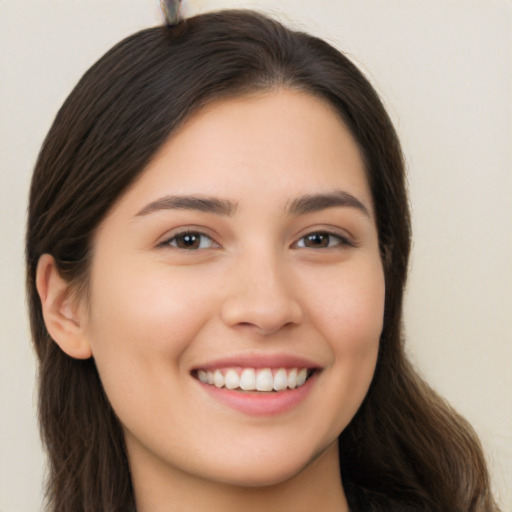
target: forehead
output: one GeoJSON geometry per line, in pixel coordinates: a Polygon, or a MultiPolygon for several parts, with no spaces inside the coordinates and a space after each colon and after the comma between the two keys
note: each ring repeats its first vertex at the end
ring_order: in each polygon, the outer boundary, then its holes
{"type": "Polygon", "coordinates": [[[173,133],[126,195],[132,201],[142,203],[164,194],[205,194],[237,200],[247,192],[252,196],[259,195],[274,199],[278,198],[283,202],[293,200],[294,196],[341,189],[358,196],[371,207],[371,199],[362,157],[355,141],[339,116],[327,102],[304,92],[282,89],[215,101],[189,117],[177,131],[173,133]]]}

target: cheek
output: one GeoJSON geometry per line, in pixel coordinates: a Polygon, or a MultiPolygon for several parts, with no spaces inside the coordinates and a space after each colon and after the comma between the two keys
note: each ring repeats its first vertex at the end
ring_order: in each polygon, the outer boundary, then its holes
{"type": "Polygon", "coordinates": [[[184,371],[180,365],[181,356],[209,317],[208,309],[214,306],[199,285],[195,287],[189,276],[174,272],[171,276],[164,268],[157,266],[155,271],[148,265],[139,268],[137,264],[119,265],[99,265],[93,274],[90,321],[88,331],[93,354],[102,382],[114,408],[126,399],[122,397],[127,391],[134,397],[140,395],[144,401],[144,393],[149,393],[160,385],[170,382],[184,371]],[[108,272],[102,270],[108,267],[108,272]]]}
{"type": "Polygon", "coordinates": [[[373,377],[378,354],[383,322],[385,290],[384,278],[380,262],[366,267],[363,271],[347,268],[329,277],[325,275],[325,282],[317,281],[317,289],[323,289],[325,293],[317,294],[310,303],[314,305],[311,314],[316,330],[321,333],[331,352],[331,363],[324,371],[324,377],[329,389],[329,410],[336,411],[331,436],[337,436],[347,426],[365,397],[373,377]]]}
{"type": "Polygon", "coordinates": [[[199,329],[204,319],[205,307],[210,302],[199,282],[195,283],[186,272],[167,272],[164,266],[155,265],[155,270],[149,265],[128,264],[124,266],[110,267],[108,272],[103,272],[101,267],[97,269],[92,287],[94,294],[90,301],[94,308],[91,315],[92,338],[102,345],[118,345],[135,350],[139,349],[145,353],[166,349],[179,353],[186,344],[190,334],[199,329]]]}
{"type": "Polygon", "coordinates": [[[311,288],[316,290],[310,302],[312,309],[311,316],[318,330],[323,333],[335,354],[345,352],[355,354],[363,354],[368,350],[372,350],[379,340],[382,329],[383,322],[385,295],[385,287],[383,271],[379,260],[365,264],[355,263],[342,268],[323,273],[317,272],[315,277],[314,284],[311,288]]]}

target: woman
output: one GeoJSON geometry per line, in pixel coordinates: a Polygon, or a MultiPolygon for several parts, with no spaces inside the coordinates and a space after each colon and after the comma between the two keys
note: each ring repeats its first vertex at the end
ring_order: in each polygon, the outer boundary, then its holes
{"type": "Polygon", "coordinates": [[[481,449],[470,427],[419,379],[404,356],[401,333],[401,312],[410,242],[409,218],[401,152],[394,130],[372,86],[344,56],[324,42],[253,13],[232,11],[195,17],[172,26],[143,31],[119,43],[86,73],[61,109],[41,151],[32,182],[27,237],[27,267],[33,337],[40,362],[40,419],[50,461],[48,495],[52,511],[145,510],[244,509],[393,510],[495,510],[481,449]]]}

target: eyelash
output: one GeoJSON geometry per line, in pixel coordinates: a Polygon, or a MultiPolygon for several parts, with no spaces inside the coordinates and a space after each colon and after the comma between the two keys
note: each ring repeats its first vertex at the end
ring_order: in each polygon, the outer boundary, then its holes
{"type": "Polygon", "coordinates": [[[323,230],[318,231],[314,231],[307,234],[300,238],[299,241],[294,244],[295,246],[303,248],[319,249],[334,249],[348,246],[353,247],[356,245],[346,237],[339,234],[323,230]],[[300,245],[300,243],[307,239],[312,239],[315,237],[319,238],[322,237],[327,237],[327,246],[315,247],[308,247],[305,245],[300,245]],[[337,241],[334,245],[330,245],[333,240],[337,241]]]}
{"type": "Polygon", "coordinates": [[[205,234],[198,231],[187,230],[187,231],[180,232],[165,240],[158,244],[159,247],[168,247],[170,246],[174,248],[186,251],[191,251],[196,250],[213,248],[214,246],[221,247],[215,243],[211,237],[205,234]],[[187,237],[192,238],[199,239],[199,247],[178,247],[178,239],[185,241],[187,237]],[[212,243],[210,247],[202,247],[204,238],[208,240],[212,243]]]}
{"type": "MultiPolygon", "coordinates": [[[[293,244],[293,247],[314,249],[333,249],[345,247],[355,247],[355,244],[346,237],[339,234],[323,230],[313,231],[301,237],[298,241],[293,244]],[[327,246],[313,247],[307,247],[304,242],[309,238],[310,242],[314,237],[323,238],[327,237],[327,246]],[[336,243],[332,245],[333,239],[336,243]]],[[[158,247],[171,247],[186,251],[191,251],[208,249],[220,247],[211,237],[198,231],[188,230],[176,234],[158,244],[158,247]],[[187,244],[194,245],[199,239],[199,245],[196,247],[179,247],[179,240],[183,241],[187,244]],[[209,246],[205,248],[203,240],[209,240],[209,246]],[[190,240],[187,242],[187,237],[190,240]]]]}

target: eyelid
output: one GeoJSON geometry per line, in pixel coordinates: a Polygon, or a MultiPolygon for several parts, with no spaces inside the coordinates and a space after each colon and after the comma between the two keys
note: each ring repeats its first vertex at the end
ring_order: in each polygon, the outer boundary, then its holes
{"type": "Polygon", "coordinates": [[[156,248],[168,248],[186,251],[195,251],[215,248],[219,248],[220,244],[217,242],[212,234],[208,233],[204,227],[192,226],[181,226],[166,233],[156,244],[156,248]],[[189,234],[207,238],[212,242],[212,247],[189,249],[181,248],[171,244],[170,242],[178,237],[187,235],[189,234]]]}
{"type": "Polygon", "coordinates": [[[343,233],[338,230],[331,228],[320,227],[316,229],[308,229],[308,231],[299,237],[292,245],[293,248],[308,249],[316,250],[325,249],[337,249],[347,247],[357,247],[358,244],[356,242],[352,237],[345,232],[343,233]],[[317,247],[317,248],[302,246],[297,245],[307,237],[315,234],[321,234],[338,239],[340,241],[336,245],[329,247],[317,247]]]}
{"type": "MultiPolygon", "coordinates": [[[[156,248],[168,248],[186,251],[195,251],[221,248],[221,246],[216,240],[217,236],[204,226],[190,225],[188,226],[180,226],[169,231],[163,236],[159,240],[156,244],[156,248]],[[169,243],[174,239],[189,234],[191,234],[207,238],[212,242],[212,247],[201,247],[194,249],[181,248],[169,243]]],[[[315,250],[324,249],[334,250],[346,247],[357,247],[358,244],[351,235],[344,230],[337,228],[320,226],[316,228],[308,228],[291,244],[291,248],[308,249],[315,250]],[[299,243],[309,236],[315,234],[323,234],[339,240],[340,242],[330,247],[313,247],[299,246],[299,243]]]]}

